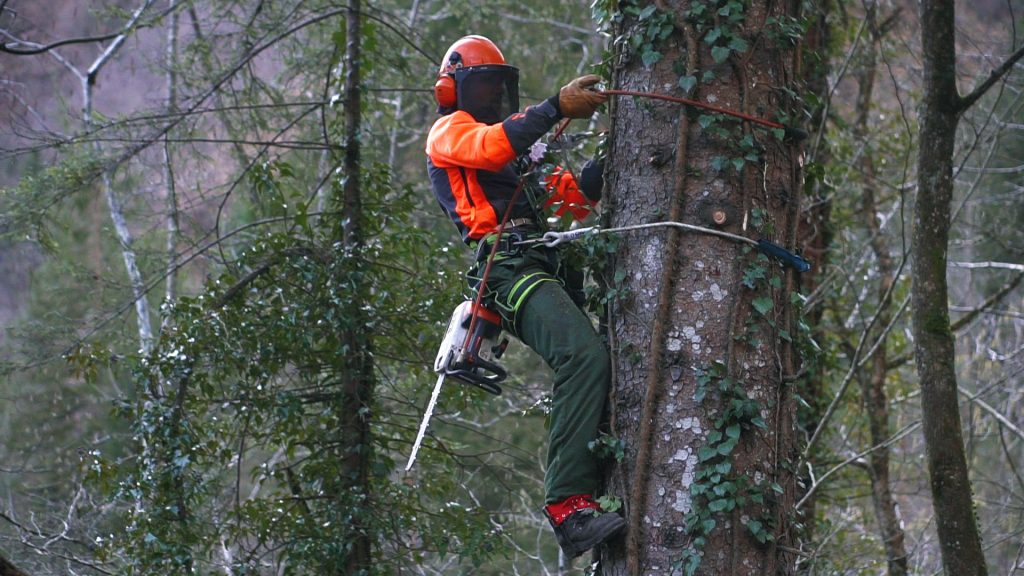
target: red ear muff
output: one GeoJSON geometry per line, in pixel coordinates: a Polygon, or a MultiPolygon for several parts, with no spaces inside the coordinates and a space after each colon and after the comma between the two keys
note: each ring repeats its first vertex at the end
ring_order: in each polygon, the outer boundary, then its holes
{"type": "Polygon", "coordinates": [[[454,78],[446,74],[438,78],[434,86],[434,91],[435,99],[440,106],[446,108],[451,108],[457,106],[457,101],[456,84],[454,78]]]}

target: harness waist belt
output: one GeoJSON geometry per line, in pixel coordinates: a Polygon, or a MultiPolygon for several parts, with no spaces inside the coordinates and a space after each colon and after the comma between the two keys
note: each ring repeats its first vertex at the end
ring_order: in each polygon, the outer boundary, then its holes
{"type": "Polygon", "coordinates": [[[509,219],[500,238],[494,233],[490,233],[478,241],[477,250],[477,261],[485,260],[489,256],[490,248],[494,242],[498,242],[498,253],[515,254],[521,252],[525,246],[519,244],[529,238],[540,237],[541,231],[535,220],[527,218],[509,219]]]}
{"type": "Polygon", "coordinates": [[[535,221],[530,218],[517,218],[515,219],[510,219],[506,224],[506,230],[529,226],[534,228],[536,225],[535,221]]]}

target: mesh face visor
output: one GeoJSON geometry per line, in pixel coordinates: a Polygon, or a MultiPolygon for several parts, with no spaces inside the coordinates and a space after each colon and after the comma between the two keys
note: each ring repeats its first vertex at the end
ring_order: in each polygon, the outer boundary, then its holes
{"type": "Polygon", "coordinates": [[[456,69],[455,76],[457,91],[457,108],[471,114],[477,121],[489,124],[496,124],[518,111],[519,107],[518,94],[518,68],[505,65],[485,65],[456,69]]]}

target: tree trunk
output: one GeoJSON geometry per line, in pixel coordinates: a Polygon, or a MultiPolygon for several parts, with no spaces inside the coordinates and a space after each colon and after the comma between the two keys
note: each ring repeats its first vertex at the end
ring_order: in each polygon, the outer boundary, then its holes
{"type": "MultiPolygon", "coordinates": [[[[861,216],[864,228],[871,237],[870,243],[877,262],[877,319],[874,323],[873,338],[881,339],[878,351],[873,355],[869,374],[861,378],[863,402],[868,420],[870,446],[878,446],[868,457],[868,471],[871,483],[872,500],[880,537],[885,549],[889,576],[905,576],[909,568],[904,535],[891,489],[890,472],[890,449],[885,442],[890,438],[889,411],[885,384],[889,368],[886,348],[887,328],[891,319],[891,289],[896,279],[893,260],[878,219],[874,151],[866,145],[859,160],[863,181],[861,216]]],[[[854,130],[856,142],[870,142],[869,118],[874,98],[874,82],[877,69],[877,46],[881,36],[877,21],[877,5],[868,3],[865,7],[865,16],[871,39],[865,45],[862,67],[857,75],[858,87],[857,114],[854,130]]]]}
{"type": "Polygon", "coordinates": [[[364,244],[360,146],[361,116],[360,55],[361,33],[360,0],[349,0],[346,33],[346,48],[344,89],[345,97],[345,124],[344,181],[341,197],[341,244],[344,252],[336,256],[343,260],[338,264],[355,285],[347,304],[346,319],[341,338],[341,392],[338,406],[341,428],[341,482],[338,494],[339,512],[351,519],[351,528],[343,562],[337,566],[338,574],[349,575],[370,574],[372,543],[367,520],[371,513],[370,490],[371,443],[370,432],[370,410],[373,391],[373,365],[368,320],[362,300],[367,291],[363,277],[353,271],[358,268],[364,244]]]}
{"type": "MultiPolygon", "coordinates": [[[[814,294],[825,279],[833,233],[831,219],[833,190],[824,178],[809,178],[804,185],[804,194],[801,198],[802,207],[797,228],[797,240],[802,254],[814,263],[814,269],[799,276],[799,290],[804,294],[814,294]]],[[[806,93],[816,95],[821,103],[827,103],[830,89],[828,79],[830,68],[827,58],[817,56],[826,53],[832,35],[828,15],[833,9],[830,3],[820,3],[810,17],[811,23],[800,47],[801,62],[796,76],[804,81],[806,93]]],[[[826,371],[822,363],[813,358],[805,360],[802,370],[805,376],[798,381],[798,393],[807,405],[798,412],[797,425],[800,437],[809,438],[818,426],[827,403],[824,392],[826,388],[826,371]]],[[[821,144],[824,138],[826,105],[820,104],[811,111],[808,126],[816,128],[810,137],[812,144],[808,145],[807,162],[824,165],[831,161],[829,147],[821,144]]],[[[814,541],[817,498],[813,494],[797,512],[798,523],[803,526],[800,536],[807,541],[814,541]]],[[[826,308],[818,301],[803,311],[804,323],[810,328],[811,338],[817,342],[823,342],[826,336],[820,326],[826,308]]],[[[798,470],[801,496],[813,485],[813,477],[806,466],[798,470]]]]}
{"type": "MultiPolygon", "coordinates": [[[[615,265],[622,298],[614,303],[611,328],[616,379],[611,408],[613,432],[626,442],[627,455],[610,475],[610,492],[624,497],[629,523],[626,543],[603,551],[601,574],[794,574],[795,558],[787,550],[791,532],[795,471],[784,464],[796,461],[794,403],[789,385],[799,366],[790,342],[796,330],[790,302],[794,273],[741,244],[713,236],[656,229],[622,238],[615,265]]],[[[671,220],[717,228],[756,239],[764,237],[791,248],[795,240],[801,183],[798,149],[772,133],[716,115],[652,101],[620,98],[615,104],[609,170],[611,225],[620,226],[671,220]]],[[[738,1],[697,15],[698,2],[658,3],[662,10],[631,15],[623,20],[627,36],[643,35],[666,10],[674,13],[675,31],[651,47],[663,56],[653,65],[643,46],[617,70],[616,87],[630,90],[668,92],[765,118],[793,110],[786,91],[794,85],[795,45],[765,33],[766,21],[798,16],[794,7],[755,0],[744,9],[738,1]],[[688,96],[678,87],[690,85],[696,79],[688,96]]]]}
{"type": "Polygon", "coordinates": [[[912,323],[917,368],[922,391],[922,417],[934,510],[943,565],[947,575],[971,576],[988,574],[974,514],[971,489],[963,441],[956,379],[954,342],[949,322],[946,271],[953,180],[952,165],[955,136],[961,108],[956,83],[954,3],[950,1],[922,0],[920,6],[924,88],[920,110],[919,151],[917,162],[918,190],[912,238],[913,266],[912,323]]]}
{"type": "MultiPolygon", "coordinates": [[[[114,228],[121,247],[122,257],[131,287],[136,311],[140,350],[142,355],[148,354],[153,347],[153,334],[145,282],[137,262],[133,236],[125,219],[123,207],[113,186],[113,173],[109,170],[105,170],[102,179],[105,196],[114,228]]],[[[87,132],[93,128],[93,89],[96,84],[99,73],[102,69],[119,50],[139,19],[155,0],[145,0],[126,24],[123,32],[114,39],[90,66],[84,75],[76,71],[81,81],[83,96],[83,123],[87,132]]],[[[101,145],[98,140],[94,145],[97,153],[102,151],[101,145]]]]}
{"type": "MultiPolygon", "coordinates": [[[[180,234],[179,223],[179,212],[175,179],[174,161],[169,134],[165,134],[163,143],[165,188],[166,192],[166,231],[165,252],[166,256],[164,301],[169,304],[176,300],[178,276],[177,249],[180,234]]],[[[165,57],[167,88],[167,111],[170,116],[177,112],[177,53],[179,13],[177,9],[177,0],[170,0],[168,8],[171,12],[168,23],[167,44],[165,57]]],[[[161,325],[161,333],[170,318],[168,314],[161,325]]]]}

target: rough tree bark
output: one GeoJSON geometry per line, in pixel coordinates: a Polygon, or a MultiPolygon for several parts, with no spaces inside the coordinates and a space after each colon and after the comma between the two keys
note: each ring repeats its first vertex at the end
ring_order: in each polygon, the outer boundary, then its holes
{"type": "Polygon", "coordinates": [[[912,238],[913,265],[912,322],[916,363],[922,391],[922,418],[935,517],[943,566],[947,575],[980,576],[988,573],[973,508],[972,494],[963,441],[957,389],[954,341],[948,314],[947,253],[950,228],[950,206],[953,190],[953,154],[959,117],[1024,54],[1024,48],[1019,49],[968,96],[960,97],[956,84],[955,9],[952,0],[921,0],[920,7],[923,73],[924,83],[920,110],[919,151],[917,160],[918,190],[912,238]]]}
{"type": "MultiPolygon", "coordinates": [[[[601,551],[601,575],[692,573],[700,557],[696,574],[793,574],[796,560],[789,545],[796,472],[785,465],[797,459],[794,404],[790,384],[800,365],[789,341],[797,333],[791,305],[794,274],[721,237],[656,230],[623,238],[614,265],[623,297],[613,304],[610,327],[616,377],[611,405],[613,432],[626,443],[626,457],[609,473],[609,492],[622,496],[630,523],[625,541],[601,551]]],[[[672,220],[721,229],[754,238],[765,237],[792,248],[795,240],[801,184],[800,149],[761,129],[660,102],[620,98],[615,102],[608,174],[610,225],[617,226],[672,220]]],[[[654,64],[642,56],[617,61],[615,88],[675,94],[774,120],[779,113],[792,113],[796,104],[786,95],[795,87],[795,43],[766,32],[766,26],[798,16],[799,2],[728,3],[729,9],[743,11],[738,21],[716,4],[695,1],[658,2],[658,13],[625,18],[622,33],[640,35],[659,14],[672,13],[675,31],[655,46],[663,57],[654,64]],[[681,88],[680,76],[697,80],[688,96],[681,88]]]]}

